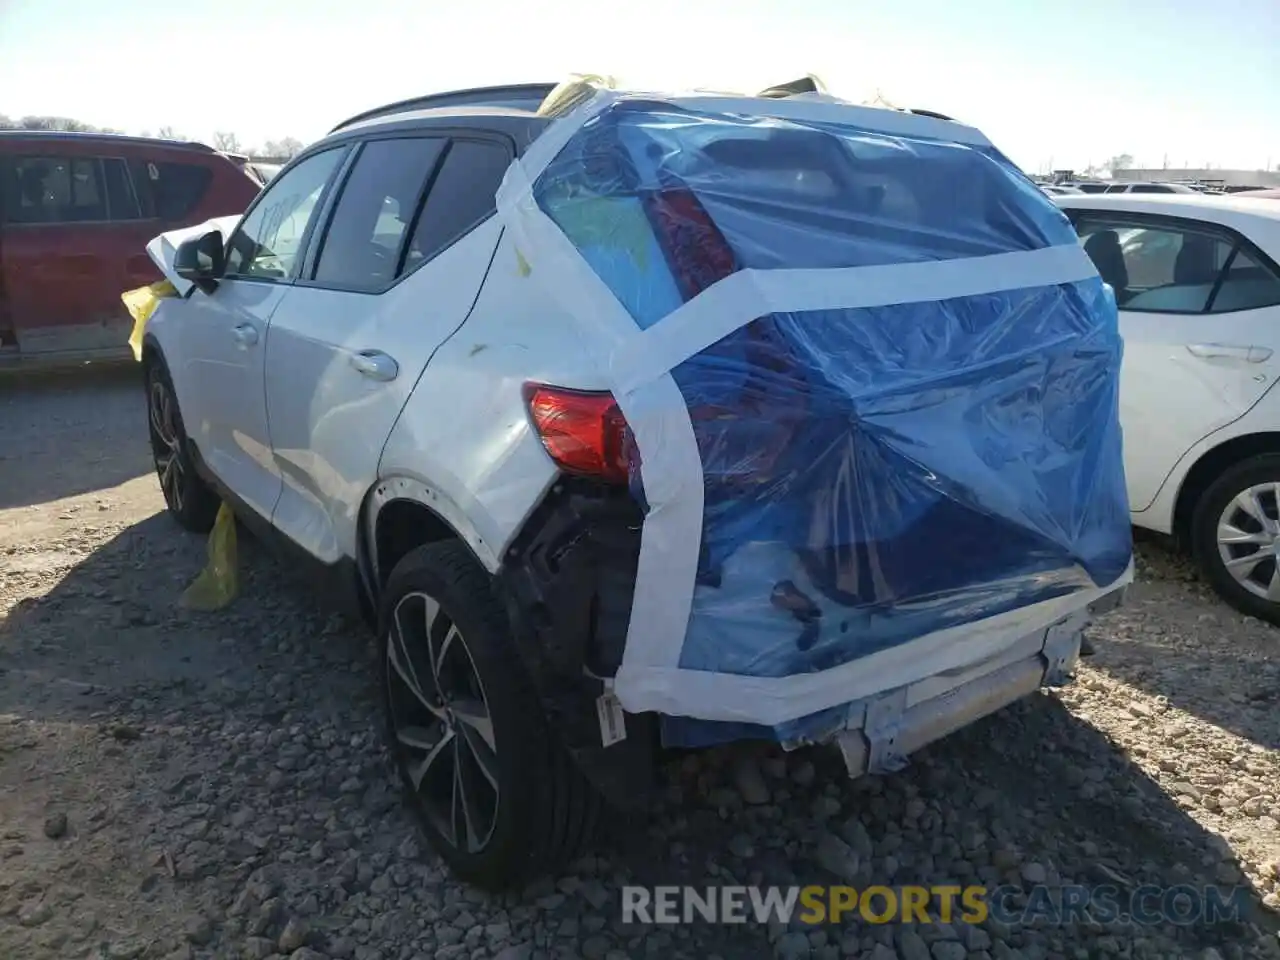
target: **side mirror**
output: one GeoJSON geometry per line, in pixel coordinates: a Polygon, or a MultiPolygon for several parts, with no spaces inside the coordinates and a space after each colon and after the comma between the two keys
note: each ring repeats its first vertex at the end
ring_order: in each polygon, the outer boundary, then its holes
{"type": "Polygon", "coordinates": [[[174,255],[173,268],[175,273],[182,278],[190,281],[206,293],[212,292],[223,272],[225,254],[222,235],[217,231],[211,231],[203,235],[186,241],[179,245],[174,255]]]}

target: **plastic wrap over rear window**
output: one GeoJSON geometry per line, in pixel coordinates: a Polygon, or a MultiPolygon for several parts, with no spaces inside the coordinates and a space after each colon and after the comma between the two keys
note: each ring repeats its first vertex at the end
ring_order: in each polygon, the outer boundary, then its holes
{"type": "Polygon", "coordinates": [[[998,150],[824,124],[772,118],[704,115],[670,105],[632,101],[591,120],[539,177],[534,191],[540,205],[593,263],[643,327],[659,318],[635,312],[652,277],[645,268],[658,248],[645,209],[653,196],[673,191],[691,192],[724,236],[740,268],[829,268],[938,260],[1028,250],[1075,241],[1069,222],[998,150]]]}

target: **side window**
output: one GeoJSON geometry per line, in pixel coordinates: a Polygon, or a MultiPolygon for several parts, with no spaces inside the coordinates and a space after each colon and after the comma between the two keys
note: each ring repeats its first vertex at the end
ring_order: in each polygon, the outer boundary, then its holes
{"type": "Polygon", "coordinates": [[[144,161],[141,165],[146,172],[153,201],[155,215],[163,220],[180,220],[187,216],[202,199],[212,179],[212,171],[203,165],[163,161],[144,161]]]}
{"type": "Polygon", "coordinates": [[[1128,311],[1174,313],[1224,312],[1251,308],[1241,304],[1265,305],[1264,301],[1280,293],[1280,281],[1228,239],[1204,229],[1163,224],[1142,225],[1142,220],[1128,219],[1111,222],[1090,217],[1082,219],[1077,225],[1085,251],[1089,254],[1104,281],[1114,288],[1120,307],[1128,311]]]}
{"type": "Polygon", "coordinates": [[[471,228],[496,210],[495,194],[513,157],[506,149],[494,143],[458,140],[451,144],[412,236],[405,264],[405,272],[430,259],[457,240],[471,228]]]}
{"type": "Polygon", "coordinates": [[[1218,313],[1262,308],[1280,304],[1280,278],[1273,269],[1261,262],[1243,249],[1238,249],[1210,306],[1210,312],[1218,313]]]}
{"type": "Polygon", "coordinates": [[[335,148],[312,155],[271,183],[236,230],[229,241],[224,276],[279,280],[293,277],[296,268],[302,240],[325,187],[346,152],[344,148],[335,148]]]}
{"type": "Polygon", "coordinates": [[[103,221],[108,218],[99,164],[96,160],[37,157],[18,157],[13,164],[12,182],[6,190],[7,219],[12,223],[41,224],[103,221]]]}
{"type": "Polygon", "coordinates": [[[410,138],[372,141],[364,145],[339,196],[319,254],[314,280],[353,290],[370,291],[382,289],[394,279],[403,241],[423,188],[435,168],[446,143],[444,139],[410,138]]]}
{"type": "Polygon", "coordinates": [[[117,158],[105,158],[101,160],[108,214],[110,220],[136,220],[142,217],[141,208],[125,161],[117,158]]]}

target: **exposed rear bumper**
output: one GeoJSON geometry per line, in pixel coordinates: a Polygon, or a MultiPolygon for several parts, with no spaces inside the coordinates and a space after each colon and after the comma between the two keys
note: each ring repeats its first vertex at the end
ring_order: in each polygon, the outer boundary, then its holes
{"type": "Polygon", "coordinates": [[[1100,598],[1086,610],[1077,611],[1046,629],[1030,634],[991,658],[955,671],[945,672],[869,698],[852,708],[847,726],[834,735],[851,777],[869,773],[889,773],[903,768],[910,754],[1044,687],[1065,684],[1078,663],[1084,630],[1094,617],[1122,605],[1128,586],[1122,586],[1100,598]]]}

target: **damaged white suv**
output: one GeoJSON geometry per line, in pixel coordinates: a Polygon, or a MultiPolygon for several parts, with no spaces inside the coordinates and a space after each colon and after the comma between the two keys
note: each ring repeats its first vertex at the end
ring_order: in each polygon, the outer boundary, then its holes
{"type": "Polygon", "coordinates": [[[800,85],[751,96],[626,94],[578,82],[463,91],[390,106],[344,123],[281,170],[243,217],[159,237],[148,247],[180,294],[162,302],[148,323],[143,348],[157,468],[171,513],[189,530],[209,530],[220,501],[311,566],[378,625],[388,731],[407,789],[437,850],[466,880],[497,887],[552,867],[587,842],[602,804],[644,801],[658,748],[751,739],[839,745],[852,773],[895,770],[914,749],[1070,673],[1090,614],[1117,603],[1133,572],[1117,410],[1120,347],[1114,303],[1062,213],[974,129],[935,115],[854,106],[800,85]]]}

